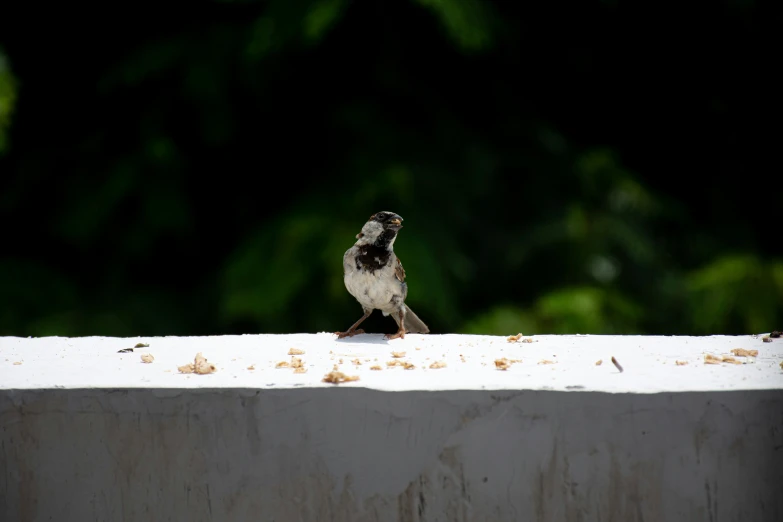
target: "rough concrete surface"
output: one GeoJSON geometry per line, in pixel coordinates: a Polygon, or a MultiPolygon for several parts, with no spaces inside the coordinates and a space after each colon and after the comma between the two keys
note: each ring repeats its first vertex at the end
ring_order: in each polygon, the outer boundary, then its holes
{"type": "Polygon", "coordinates": [[[783,369],[783,339],[768,344],[751,337],[666,338],[578,336],[536,336],[537,343],[508,343],[502,337],[412,336],[397,344],[369,335],[363,342],[339,343],[324,335],[130,339],[0,339],[0,519],[4,521],[76,520],[441,521],[670,521],[783,521],[783,369]],[[703,365],[704,353],[723,354],[735,347],[760,350],[749,364],[703,365]],[[192,360],[194,347],[218,365],[216,374],[182,376],[175,367],[192,360]],[[311,361],[306,374],[273,368],[275,360],[291,360],[278,352],[298,345],[307,351],[298,357],[311,361]],[[361,380],[336,386],[319,382],[334,364],[361,380]],[[154,363],[141,364],[138,353],[118,354],[116,350],[139,341],[149,342],[154,363]],[[410,351],[403,359],[417,364],[417,369],[387,368],[388,349],[410,351]],[[381,372],[350,364],[349,355],[380,360],[381,372]],[[493,359],[500,355],[523,360],[504,371],[495,369],[493,359]],[[424,371],[426,359],[448,359],[446,368],[424,371]],[[613,354],[624,365],[622,374],[608,361],[613,354]],[[556,364],[538,364],[547,351],[556,364]],[[602,366],[594,366],[597,352],[605,353],[602,366]],[[255,359],[256,370],[248,370],[248,358],[255,359]],[[690,361],[677,367],[673,359],[690,361]]]}

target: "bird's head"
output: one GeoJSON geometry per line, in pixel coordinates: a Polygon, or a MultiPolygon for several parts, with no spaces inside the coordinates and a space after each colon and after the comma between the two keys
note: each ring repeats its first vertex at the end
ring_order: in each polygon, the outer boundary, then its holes
{"type": "Polygon", "coordinates": [[[356,243],[367,244],[374,244],[379,242],[391,244],[396,237],[397,232],[402,228],[402,224],[403,218],[394,212],[382,211],[372,215],[363,227],[361,232],[356,236],[359,241],[356,243]]]}

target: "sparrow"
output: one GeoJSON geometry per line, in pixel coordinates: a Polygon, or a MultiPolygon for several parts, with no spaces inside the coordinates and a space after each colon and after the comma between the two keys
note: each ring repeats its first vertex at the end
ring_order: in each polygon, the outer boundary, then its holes
{"type": "Polygon", "coordinates": [[[398,325],[398,332],[385,336],[389,339],[404,338],[406,333],[429,333],[429,329],[404,302],[407,294],[406,274],[401,262],[392,249],[402,224],[403,218],[394,212],[383,211],[372,215],[356,237],[357,241],[344,255],[343,262],[345,286],[363,308],[364,315],[345,332],[336,332],[338,338],[350,337],[365,332],[357,327],[372,314],[373,310],[378,309],[386,316],[391,315],[398,325]]]}

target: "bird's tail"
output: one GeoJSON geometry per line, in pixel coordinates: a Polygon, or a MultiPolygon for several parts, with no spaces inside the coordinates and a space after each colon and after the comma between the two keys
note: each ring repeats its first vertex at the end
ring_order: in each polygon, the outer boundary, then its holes
{"type": "MultiPolygon", "coordinates": [[[[405,325],[405,329],[407,333],[417,333],[426,334],[430,332],[430,331],[426,324],[406,305],[407,308],[404,321],[405,325]]],[[[395,314],[390,314],[392,316],[399,326],[399,317],[395,314]]]]}

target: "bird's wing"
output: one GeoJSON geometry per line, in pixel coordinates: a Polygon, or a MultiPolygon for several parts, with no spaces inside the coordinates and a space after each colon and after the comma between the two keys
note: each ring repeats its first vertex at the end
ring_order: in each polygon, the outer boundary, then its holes
{"type": "Polygon", "coordinates": [[[395,275],[397,279],[401,282],[405,282],[405,271],[399,258],[398,256],[397,261],[395,268],[395,275]]]}

